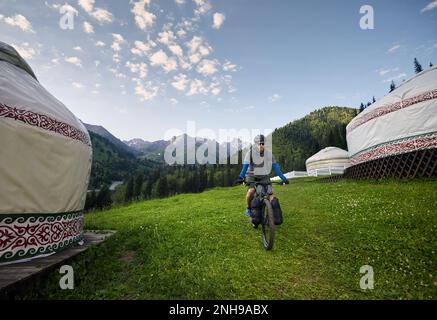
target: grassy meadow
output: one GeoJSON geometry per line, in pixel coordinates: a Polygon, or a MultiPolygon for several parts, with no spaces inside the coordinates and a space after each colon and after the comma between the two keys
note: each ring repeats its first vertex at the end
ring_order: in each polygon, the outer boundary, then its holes
{"type": "Polygon", "coordinates": [[[273,187],[284,212],[284,224],[277,228],[274,250],[265,252],[261,243],[260,229],[254,231],[245,215],[245,188],[239,187],[213,189],[200,194],[185,194],[165,199],[140,202],[106,211],[86,214],[85,227],[90,230],[117,230],[116,234],[97,247],[93,247],[74,259],[72,263],[75,273],[75,290],[60,290],[58,283],[60,276],[56,271],[27,290],[21,298],[66,299],[437,299],[437,181],[359,181],[342,181],[335,183],[325,183],[313,178],[292,180],[289,185],[273,187]],[[374,290],[360,290],[360,267],[364,265],[372,265],[374,272],[374,290]]]}

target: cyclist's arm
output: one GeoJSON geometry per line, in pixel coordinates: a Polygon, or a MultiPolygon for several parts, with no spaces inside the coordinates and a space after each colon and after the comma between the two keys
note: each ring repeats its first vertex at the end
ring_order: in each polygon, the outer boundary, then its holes
{"type": "Polygon", "coordinates": [[[249,167],[249,164],[244,163],[243,166],[243,167],[240,173],[239,178],[244,179],[246,174],[249,167]]]}
{"type": "Polygon", "coordinates": [[[281,171],[279,166],[278,163],[273,163],[272,166],[272,168],[276,174],[277,175],[285,182],[285,181],[289,181],[288,180],[283,174],[281,171]]]}

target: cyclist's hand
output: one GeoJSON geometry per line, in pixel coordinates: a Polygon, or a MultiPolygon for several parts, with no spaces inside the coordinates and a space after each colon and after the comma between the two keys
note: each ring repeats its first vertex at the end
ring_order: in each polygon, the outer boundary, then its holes
{"type": "Polygon", "coordinates": [[[235,183],[238,184],[243,184],[245,182],[243,178],[239,177],[238,178],[235,183]]]}

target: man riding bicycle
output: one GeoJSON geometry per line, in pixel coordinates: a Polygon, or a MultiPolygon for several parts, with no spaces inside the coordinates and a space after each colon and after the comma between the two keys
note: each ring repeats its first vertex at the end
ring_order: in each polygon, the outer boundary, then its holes
{"type": "MultiPolygon", "coordinates": [[[[243,167],[237,180],[240,183],[246,182],[248,189],[246,196],[247,205],[246,216],[253,217],[251,204],[255,194],[255,189],[254,184],[258,183],[267,184],[267,192],[269,195],[270,202],[274,199],[273,192],[269,176],[272,169],[282,180],[286,184],[290,183],[281,171],[279,166],[276,162],[274,156],[271,151],[265,149],[265,139],[264,135],[257,135],[254,141],[256,148],[251,148],[246,154],[243,163],[243,167]]],[[[253,227],[257,227],[257,223],[254,223],[253,227]]]]}

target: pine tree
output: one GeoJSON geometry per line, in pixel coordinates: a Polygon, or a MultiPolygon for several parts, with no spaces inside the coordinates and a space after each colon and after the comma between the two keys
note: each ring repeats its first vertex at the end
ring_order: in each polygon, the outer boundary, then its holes
{"type": "Polygon", "coordinates": [[[112,203],[111,195],[111,191],[110,191],[108,186],[106,185],[104,185],[100,190],[96,198],[96,207],[100,209],[102,209],[110,207],[112,203]]]}
{"type": "Polygon", "coordinates": [[[129,202],[131,201],[133,197],[134,181],[133,177],[129,177],[125,192],[125,202],[129,202]]]}
{"type": "Polygon", "coordinates": [[[391,92],[395,90],[396,88],[396,86],[393,80],[392,81],[390,85],[390,91],[388,92],[391,92]]]}
{"type": "Polygon", "coordinates": [[[167,178],[165,175],[159,179],[159,182],[157,188],[158,196],[161,197],[167,197],[168,195],[168,187],[167,178]]]}
{"type": "Polygon", "coordinates": [[[92,192],[88,192],[87,194],[85,206],[85,211],[87,212],[91,210],[96,207],[96,193],[94,189],[92,192]]]}
{"type": "Polygon", "coordinates": [[[423,68],[422,67],[416,58],[414,58],[414,63],[415,73],[417,74],[423,71],[423,68]]]}
{"type": "Polygon", "coordinates": [[[376,101],[375,97],[373,95],[372,103],[375,103],[376,101]]]}
{"type": "Polygon", "coordinates": [[[208,179],[207,188],[213,188],[215,185],[215,171],[213,166],[212,168],[209,172],[208,170],[208,179]]]}
{"type": "Polygon", "coordinates": [[[433,67],[432,61],[431,63],[430,61],[429,67],[433,67]]]}
{"type": "Polygon", "coordinates": [[[137,200],[138,200],[141,194],[141,191],[143,183],[143,175],[141,174],[136,177],[133,190],[133,198],[137,200]]]}
{"type": "Polygon", "coordinates": [[[150,177],[146,180],[146,183],[144,184],[142,192],[144,200],[145,199],[149,199],[151,197],[152,193],[153,183],[150,177]]]}
{"type": "Polygon", "coordinates": [[[359,109],[359,113],[361,113],[365,108],[364,104],[362,102],[359,109]]]}

